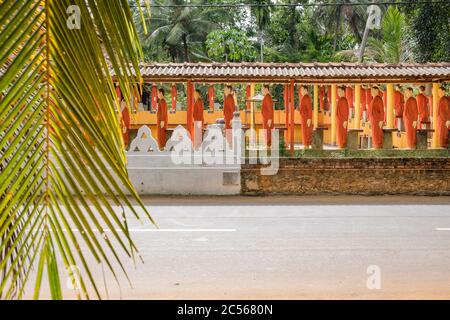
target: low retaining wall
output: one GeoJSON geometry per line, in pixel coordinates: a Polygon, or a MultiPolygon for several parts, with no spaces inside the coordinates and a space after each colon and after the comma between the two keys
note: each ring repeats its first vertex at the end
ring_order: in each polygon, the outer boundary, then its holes
{"type": "Polygon", "coordinates": [[[305,195],[310,194],[349,194],[372,195],[399,194],[436,195],[450,195],[450,158],[446,157],[438,158],[347,158],[343,159],[325,158],[306,159],[302,158],[280,158],[278,174],[265,176],[260,174],[261,165],[243,165],[241,172],[241,193],[246,195],[283,194],[305,195]]]}
{"type": "Polygon", "coordinates": [[[130,180],[139,195],[238,195],[240,192],[240,165],[208,165],[202,164],[202,159],[198,160],[192,160],[192,163],[201,163],[199,164],[186,165],[174,164],[169,154],[127,154],[127,167],[130,180]]]}

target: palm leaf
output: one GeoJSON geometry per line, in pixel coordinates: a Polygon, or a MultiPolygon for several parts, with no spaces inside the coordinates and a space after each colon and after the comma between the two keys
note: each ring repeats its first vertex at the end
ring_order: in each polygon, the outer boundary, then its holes
{"type": "Polygon", "coordinates": [[[10,1],[0,0],[0,130],[0,298],[22,298],[31,275],[35,274],[34,297],[39,298],[43,279],[47,280],[51,298],[60,300],[63,296],[60,271],[76,266],[82,270],[79,280],[78,298],[101,297],[89,258],[106,267],[117,280],[116,264],[127,275],[119,256],[121,252],[132,258],[139,252],[130,237],[125,217],[114,209],[115,205],[124,208],[139,219],[142,212],[153,222],[128,178],[122,138],[119,125],[119,107],[111,77],[111,70],[116,75],[125,99],[129,102],[136,76],[140,81],[139,64],[143,57],[127,0],[104,1],[100,0],[24,0],[10,1]],[[80,10],[81,29],[69,29],[67,9],[75,4],[80,10]],[[138,203],[139,210],[131,203],[138,203]]]}

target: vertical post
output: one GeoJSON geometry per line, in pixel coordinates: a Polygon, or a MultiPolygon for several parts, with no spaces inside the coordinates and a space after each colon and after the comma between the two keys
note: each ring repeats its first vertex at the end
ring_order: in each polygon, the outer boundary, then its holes
{"type": "Polygon", "coordinates": [[[186,114],[187,116],[186,127],[187,125],[187,131],[189,131],[192,139],[193,135],[193,85],[191,80],[188,80],[187,83],[187,110],[186,114]]]}
{"type": "Polygon", "coordinates": [[[317,128],[318,126],[318,114],[319,96],[319,89],[317,84],[314,85],[313,110],[313,120],[314,128],[317,128]]]}
{"type": "Polygon", "coordinates": [[[210,84],[208,90],[208,97],[209,107],[209,111],[212,112],[214,111],[214,106],[215,94],[215,90],[213,84],[210,84]]]}
{"type": "Polygon", "coordinates": [[[172,107],[172,111],[175,112],[176,110],[177,96],[177,92],[175,83],[173,83],[171,89],[171,97],[172,107]]]}
{"type": "Polygon", "coordinates": [[[361,86],[360,84],[356,84],[354,88],[355,98],[354,106],[355,110],[355,114],[354,129],[360,129],[361,109],[361,86]]]}
{"type": "Polygon", "coordinates": [[[386,120],[387,128],[391,129],[395,127],[394,124],[394,85],[392,84],[387,84],[386,92],[387,96],[387,106],[386,113],[387,111],[387,116],[386,120]]]}
{"type": "Polygon", "coordinates": [[[289,86],[290,85],[286,84],[284,86],[284,96],[285,116],[285,129],[286,127],[285,136],[285,146],[287,147],[290,143],[289,138],[290,140],[290,129],[289,122],[290,124],[289,103],[289,86]]]}
{"type": "Polygon", "coordinates": [[[437,120],[438,108],[439,99],[438,95],[439,87],[439,83],[433,83],[432,90],[433,97],[432,101],[433,103],[432,107],[433,111],[432,118],[432,128],[434,129],[432,142],[432,146],[433,148],[437,148],[439,147],[439,143],[438,138],[439,138],[438,133],[438,118],[437,120]]]}
{"type": "Polygon", "coordinates": [[[295,127],[294,114],[295,116],[294,95],[295,87],[294,80],[290,80],[289,99],[290,119],[290,150],[292,154],[294,153],[294,149],[295,139],[294,140],[295,134],[295,127]]]}
{"type": "Polygon", "coordinates": [[[331,106],[332,110],[331,115],[331,137],[330,141],[332,145],[336,145],[336,119],[337,99],[337,90],[336,92],[337,87],[336,84],[332,84],[334,85],[331,85],[331,106]]]}

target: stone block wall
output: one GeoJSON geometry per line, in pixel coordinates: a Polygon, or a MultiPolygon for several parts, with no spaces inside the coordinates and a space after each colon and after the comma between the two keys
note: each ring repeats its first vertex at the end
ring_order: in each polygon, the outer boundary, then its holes
{"type": "Polygon", "coordinates": [[[262,195],[285,194],[303,195],[314,194],[348,194],[371,195],[400,194],[435,195],[450,195],[450,158],[445,157],[437,158],[320,158],[309,159],[303,158],[281,158],[278,173],[274,175],[265,176],[260,174],[259,169],[262,165],[244,165],[241,170],[241,193],[247,195],[262,195]]]}

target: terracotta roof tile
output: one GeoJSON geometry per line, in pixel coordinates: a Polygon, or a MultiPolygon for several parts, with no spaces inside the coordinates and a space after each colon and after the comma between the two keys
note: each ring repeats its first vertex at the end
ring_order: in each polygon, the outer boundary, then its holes
{"type": "Polygon", "coordinates": [[[291,80],[299,82],[346,82],[350,81],[366,83],[385,82],[417,82],[450,81],[450,62],[419,64],[407,64],[353,63],[344,62],[322,63],[318,62],[308,63],[235,63],[148,63],[141,65],[141,74],[146,82],[166,82],[175,81],[182,82],[187,80],[217,82],[223,81],[230,82],[287,82],[291,80]]]}

